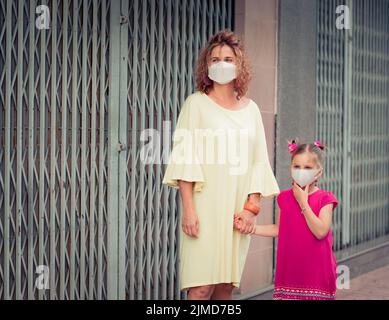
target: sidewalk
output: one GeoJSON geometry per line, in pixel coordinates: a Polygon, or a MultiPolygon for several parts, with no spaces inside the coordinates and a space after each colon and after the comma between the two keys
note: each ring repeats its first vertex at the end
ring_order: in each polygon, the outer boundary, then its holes
{"type": "Polygon", "coordinates": [[[362,275],[351,280],[350,285],[350,289],[337,290],[337,300],[389,300],[389,265],[384,267],[383,267],[362,275]]]}

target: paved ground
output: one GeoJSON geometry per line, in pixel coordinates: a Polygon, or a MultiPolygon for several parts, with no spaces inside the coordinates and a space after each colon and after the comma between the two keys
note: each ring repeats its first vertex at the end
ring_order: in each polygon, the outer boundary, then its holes
{"type": "Polygon", "coordinates": [[[389,300],[389,265],[384,267],[383,267],[362,275],[351,280],[350,285],[350,289],[337,290],[337,300],[389,300]]]}

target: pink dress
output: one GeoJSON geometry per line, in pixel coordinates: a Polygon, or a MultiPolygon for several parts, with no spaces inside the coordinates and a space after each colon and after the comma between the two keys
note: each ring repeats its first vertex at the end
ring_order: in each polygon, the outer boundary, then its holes
{"type": "MultiPolygon", "coordinates": [[[[300,207],[293,194],[293,189],[283,191],[278,195],[277,200],[280,210],[279,234],[278,239],[276,272],[275,276],[274,299],[291,299],[314,300],[322,300],[335,299],[336,287],[336,261],[335,256],[332,250],[333,238],[331,229],[323,240],[318,240],[310,230],[302,213],[300,207]]],[[[321,208],[328,204],[333,203],[333,210],[337,206],[338,201],[332,193],[324,190],[319,189],[308,196],[308,202],[314,213],[318,216],[321,208]]]]}

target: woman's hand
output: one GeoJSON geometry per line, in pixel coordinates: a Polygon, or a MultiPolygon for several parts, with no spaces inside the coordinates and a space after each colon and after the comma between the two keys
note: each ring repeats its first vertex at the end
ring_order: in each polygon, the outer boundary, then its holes
{"type": "Polygon", "coordinates": [[[195,237],[196,238],[198,237],[199,227],[199,221],[197,213],[193,210],[184,210],[183,216],[182,219],[182,228],[184,233],[191,237],[195,237]]]}
{"type": "Polygon", "coordinates": [[[242,219],[237,216],[237,214],[234,214],[234,218],[233,223],[234,229],[240,230],[242,226],[242,219]]]}
{"type": "Polygon", "coordinates": [[[183,206],[182,225],[183,232],[187,235],[191,237],[197,237],[199,230],[199,222],[198,218],[193,201],[193,186],[194,182],[190,182],[182,180],[178,180],[178,182],[182,199],[183,206]]]}
{"type": "Polygon", "coordinates": [[[310,184],[306,185],[304,189],[301,188],[297,183],[293,182],[293,193],[296,200],[299,204],[301,209],[307,206],[308,206],[308,195],[310,184]]]}
{"type": "Polygon", "coordinates": [[[234,215],[234,224],[235,228],[239,230],[241,233],[246,234],[250,234],[253,232],[255,224],[255,218],[256,216],[251,212],[247,210],[244,210],[234,215]]]}

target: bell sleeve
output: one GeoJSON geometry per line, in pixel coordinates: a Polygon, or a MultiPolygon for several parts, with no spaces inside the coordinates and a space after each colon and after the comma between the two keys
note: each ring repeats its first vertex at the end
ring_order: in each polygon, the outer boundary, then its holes
{"type": "Polygon", "coordinates": [[[254,148],[254,159],[251,174],[249,194],[254,193],[260,193],[264,197],[268,197],[276,195],[280,193],[279,187],[275,178],[273,171],[269,162],[265,133],[261,115],[260,111],[257,107],[257,115],[256,119],[255,132],[256,136],[254,148]]]}
{"type": "Polygon", "coordinates": [[[203,169],[198,157],[197,148],[195,129],[200,128],[200,115],[196,105],[191,102],[191,97],[188,97],[184,102],[177,120],[176,127],[173,136],[173,144],[162,183],[168,186],[179,189],[178,180],[182,180],[195,183],[193,187],[194,192],[201,192],[205,182],[203,169]]]}

